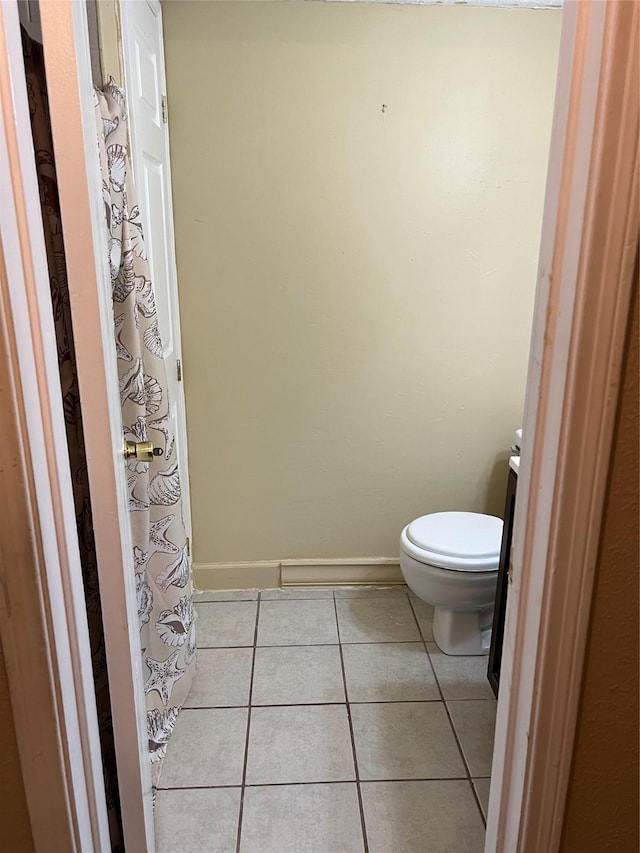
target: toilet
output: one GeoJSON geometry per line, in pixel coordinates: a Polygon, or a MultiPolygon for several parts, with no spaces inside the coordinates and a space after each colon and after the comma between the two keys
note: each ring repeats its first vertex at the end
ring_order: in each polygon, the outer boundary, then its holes
{"type": "Polygon", "coordinates": [[[469,512],[439,512],[417,518],[403,529],[400,540],[400,567],[406,583],[419,598],[434,606],[433,634],[438,647],[448,655],[481,655],[489,653],[492,621],[503,525],[502,520],[493,516],[469,512]]]}

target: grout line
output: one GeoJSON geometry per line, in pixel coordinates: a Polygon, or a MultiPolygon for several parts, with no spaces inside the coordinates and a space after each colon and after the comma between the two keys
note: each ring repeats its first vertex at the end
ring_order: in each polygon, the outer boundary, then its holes
{"type": "Polygon", "coordinates": [[[416,623],[421,640],[425,647],[425,650],[428,656],[427,642],[434,642],[433,635],[433,631],[432,633],[431,639],[427,640],[424,636],[420,623],[413,604],[413,600],[421,600],[419,599],[415,599],[409,596],[408,595],[409,603],[410,607],[416,623]]]}
{"type": "MultiPolygon", "coordinates": [[[[478,807],[480,811],[481,817],[486,829],[486,819],[483,808],[481,803],[479,794],[474,783],[474,779],[487,778],[491,781],[491,776],[486,776],[472,775],[470,768],[463,753],[463,759],[467,770],[470,783],[471,783],[472,791],[478,807]]],[[[445,700],[444,703],[447,715],[455,731],[455,727],[450,713],[449,706],[449,702],[474,701],[493,701],[490,699],[482,699],[478,700],[445,700]]],[[[461,751],[462,751],[461,743],[460,745],[459,743],[461,751]]],[[[458,741],[457,732],[456,734],[456,738],[458,741]]]]}
{"type": "MultiPolygon", "coordinates": [[[[258,645],[257,648],[286,648],[306,646],[323,647],[330,646],[337,647],[338,643],[298,643],[294,644],[272,645],[258,645]]],[[[250,649],[254,648],[255,643],[248,643],[244,645],[203,646],[198,646],[198,650],[214,650],[237,649],[250,649]]]]}
{"type": "MultiPolygon", "coordinates": [[[[433,663],[427,647],[427,642],[423,637],[424,646],[434,677],[449,723],[467,774],[467,778],[471,786],[472,792],[475,798],[477,806],[480,812],[481,817],[486,828],[486,823],[478,795],[472,780],[470,769],[462,748],[461,742],[454,724],[446,701],[433,663]]],[[[410,604],[419,632],[423,636],[417,616],[410,599],[410,604]]]]}
{"type": "MultiPolygon", "coordinates": [[[[286,782],[278,783],[247,783],[244,788],[287,787],[318,785],[331,785],[358,784],[357,778],[348,779],[286,782]]],[[[442,782],[461,781],[466,782],[471,781],[466,777],[455,776],[451,777],[389,778],[360,780],[360,784],[364,785],[382,783],[427,782],[442,782]]],[[[209,785],[169,786],[157,789],[158,791],[228,789],[238,789],[242,786],[238,783],[226,785],[209,785]]],[[[479,779],[489,777],[473,777],[479,779]]]]}
{"type": "MultiPolygon", "coordinates": [[[[399,704],[431,704],[442,703],[442,698],[435,699],[368,700],[350,700],[348,704],[343,700],[319,702],[292,702],[270,703],[252,703],[251,708],[264,708],[315,707],[338,706],[347,704],[354,705],[376,705],[399,704]]],[[[247,709],[250,705],[217,705],[183,706],[183,710],[190,711],[213,710],[226,710],[247,709]]],[[[491,701],[489,700],[455,700],[456,702],[477,701],[491,701]]]]}
{"type": "Polygon", "coordinates": [[[219,785],[196,785],[174,786],[159,787],[156,791],[171,791],[194,790],[223,790],[236,789],[241,790],[241,782],[235,784],[219,785]]]}
{"type": "MultiPolygon", "coordinates": [[[[432,641],[416,640],[396,640],[386,639],[381,641],[367,641],[363,640],[349,641],[344,641],[339,645],[380,645],[419,644],[423,645],[427,642],[432,641]]],[[[299,643],[277,644],[259,644],[257,648],[285,648],[305,646],[323,647],[330,646],[336,646],[340,643],[299,643]]],[[[235,645],[209,646],[199,645],[197,650],[203,650],[212,649],[219,650],[230,649],[253,648],[253,643],[248,643],[243,645],[235,645]]]]}
{"type": "Polygon", "coordinates": [[[486,829],[486,818],[484,812],[477,789],[474,783],[474,779],[485,778],[488,777],[474,777],[469,780],[471,785],[472,793],[475,799],[477,804],[480,811],[481,818],[486,829]]]}
{"type": "Polygon", "coordinates": [[[339,645],[339,651],[343,682],[347,715],[351,741],[356,781],[356,786],[364,848],[364,853],[369,853],[369,849],[360,781],[356,747],[347,684],[342,645],[340,641],[340,631],[337,607],[337,602],[334,589],[334,606],[339,645]]]}
{"type": "Polygon", "coordinates": [[[251,705],[255,664],[259,620],[260,608],[260,595],[258,595],[256,610],[251,668],[250,677],[248,705],[247,726],[240,798],[236,847],[236,853],[240,853],[241,836],[244,807],[244,798],[246,787],[246,780],[248,757],[251,717],[251,705]]]}
{"type": "MultiPolygon", "coordinates": [[[[376,594],[372,593],[343,595],[336,594],[336,589],[328,590],[332,595],[324,596],[286,595],[286,596],[263,598],[261,596],[261,591],[259,591],[260,599],[263,603],[271,602],[292,601],[320,601],[359,599],[394,599],[413,598],[404,590],[393,595],[376,594]]],[[[217,604],[235,604],[251,602],[257,602],[258,596],[254,597],[238,598],[226,598],[203,600],[194,599],[194,605],[217,604]]]]}
{"type": "MultiPolygon", "coordinates": [[[[289,597],[277,598],[260,598],[261,604],[284,603],[292,601],[301,601],[317,603],[322,601],[329,602],[333,600],[333,596],[324,596],[317,598],[302,597],[296,598],[289,597]]],[[[231,599],[207,601],[195,601],[194,605],[200,606],[215,605],[231,605],[233,606],[241,604],[254,604],[259,600],[256,598],[250,599],[231,599]]]]}

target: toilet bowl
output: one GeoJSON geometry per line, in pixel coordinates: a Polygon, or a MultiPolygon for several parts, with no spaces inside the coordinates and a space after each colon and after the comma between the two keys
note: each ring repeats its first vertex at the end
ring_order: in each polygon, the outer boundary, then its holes
{"type": "Polygon", "coordinates": [[[489,654],[491,630],[503,525],[502,520],[493,516],[467,512],[442,512],[426,515],[414,520],[403,529],[400,540],[400,567],[406,583],[417,596],[435,607],[433,627],[434,639],[442,651],[450,655],[476,655],[489,654]]]}

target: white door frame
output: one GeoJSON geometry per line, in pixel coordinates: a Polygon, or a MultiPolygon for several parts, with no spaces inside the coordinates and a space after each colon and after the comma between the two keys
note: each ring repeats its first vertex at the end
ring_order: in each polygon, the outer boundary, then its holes
{"type": "Polygon", "coordinates": [[[485,851],[554,851],[559,850],[575,735],[605,491],[617,405],[633,273],[638,244],[638,30],[640,11],[637,5],[596,0],[572,0],[564,5],[560,56],[524,420],[524,440],[514,527],[513,578],[509,591],[485,851]]]}
{"type": "MultiPolygon", "coordinates": [[[[637,203],[637,36],[638,8],[635,4],[565,1],[558,88],[550,160],[524,426],[525,432],[515,527],[514,580],[510,588],[486,845],[487,853],[558,849],[573,744],[591,598],[594,562],[616,406],[630,284],[638,234],[637,203]]],[[[87,239],[72,243],[70,271],[74,270],[75,294],[98,336],[104,333],[105,294],[102,289],[102,250],[96,233],[101,217],[94,179],[95,154],[86,101],[90,74],[83,4],[65,0],[50,0],[42,6],[48,70],[66,123],[56,144],[64,146],[61,181],[64,222],[87,239]],[[70,186],[82,203],[70,213],[70,186]],[[77,167],[87,161],[87,172],[77,167]]],[[[109,543],[120,503],[126,499],[111,437],[106,385],[112,379],[101,349],[78,349],[82,394],[89,394],[96,411],[85,423],[89,458],[101,457],[100,497],[113,505],[96,529],[100,561],[108,554],[120,574],[126,565],[121,539],[109,543]]],[[[139,754],[129,712],[129,766],[136,778],[125,781],[130,820],[141,832],[132,850],[152,850],[139,754]]],[[[132,710],[140,700],[130,658],[132,628],[121,618],[119,642],[110,650],[128,673],[117,686],[114,711],[132,710]]],[[[81,802],[91,799],[86,780],[63,767],[48,767],[54,785],[62,774],[75,798],[68,807],[70,818],[92,822],[81,802]]],[[[40,624],[52,648],[59,656],[67,643],[80,648],[83,638],[76,621],[55,634],[44,617],[40,624]]],[[[127,614],[127,592],[122,584],[103,604],[127,614]]],[[[12,697],[32,681],[32,672],[11,672],[12,697]]],[[[27,719],[18,734],[21,757],[28,754],[32,723],[27,719]]],[[[47,427],[54,423],[39,387],[30,404],[41,403],[39,416],[47,427]]],[[[37,780],[25,773],[27,795],[39,808],[37,780]]],[[[29,381],[28,365],[13,364],[15,382],[29,381]]],[[[48,675],[60,690],[62,675],[51,668],[48,675]]],[[[73,725],[62,719],[64,737],[73,736],[73,725]]],[[[47,518],[46,507],[36,506],[42,528],[47,518]]],[[[30,815],[36,825],[42,818],[35,808],[30,815]]],[[[55,496],[60,513],[70,509],[55,496]]],[[[51,591],[44,589],[43,598],[51,604],[51,591]]],[[[116,741],[120,761],[125,747],[116,741]]],[[[17,115],[18,130],[25,118],[17,115]]]]}
{"type": "Polygon", "coordinates": [[[37,850],[110,851],[110,846],[90,648],[65,429],[47,263],[29,115],[17,4],[14,0],[0,3],[0,356],[0,466],[3,482],[2,535],[0,543],[0,628],[25,791],[34,842],[37,850]]]}
{"type": "Polygon", "coordinates": [[[127,851],[154,851],[151,779],[145,705],[144,682],[123,447],[123,437],[113,322],[113,310],[96,129],[86,8],[85,3],[66,0],[48,0],[40,5],[49,102],[65,243],[65,251],[74,334],[97,559],[124,838],[127,851]]]}

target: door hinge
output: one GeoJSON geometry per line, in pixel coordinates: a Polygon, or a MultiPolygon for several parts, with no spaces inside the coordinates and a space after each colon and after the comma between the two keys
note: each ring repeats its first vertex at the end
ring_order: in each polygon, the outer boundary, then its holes
{"type": "Polygon", "coordinates": [[[161,102],[162,120],[164,124],[168,123],[168,113],[167,96],[163,94],[161,98],[161,102]]]}
{"type": "Polygon", "coordinates": [[[182,372],[181,359],[177,359],[176,362],[176,369],[177,379],[178,381],[182,381],[182,372]]]}
{"type": "Polygon", "coordinates": [[[186,552],[187,556],[191,556],[191,550],[190,537],[186,537],[186,552]]]}

